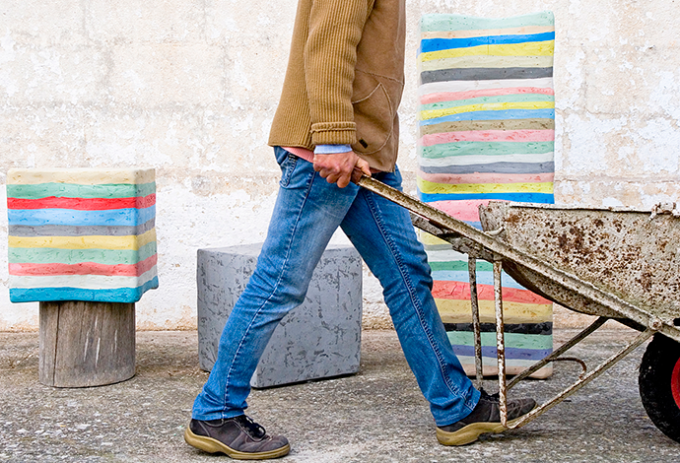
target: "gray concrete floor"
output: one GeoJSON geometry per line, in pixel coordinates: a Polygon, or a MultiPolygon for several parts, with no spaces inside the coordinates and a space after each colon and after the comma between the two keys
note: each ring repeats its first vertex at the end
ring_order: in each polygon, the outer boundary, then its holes
{"type": "MultiPolygon", "coordinates": [[[[561,405],[520,430],[486,438],[473,445],[452,449],[436,443],[435,427],[402,354],[394,331],[365,331],[363,336],[361,373],[353,376],[252,392],[249,413],[272,432],[285,434],[292,443],[292,453],[282,461],[315,463],[350,462],[680,462],[680,445],[663,436],[647,417],[639,398],[636,375],[643,347],[561,405]]],[[[38,384],[38,334],[0,334],[0,462],[219,462],[229,458],[205,454],[184,444],[182,436],[194,397],[208,376],[198,368],[196,332],[139,332],[137,338],[137,375],[129,381],[104,387],[80,389],[57,389],[38,384]]],[[[613,330],[595,334],[571,352],[592,364],[610,355],[632,338],[633,332],[613,330]]],[[[577,366],[557,363],[555,375],[547,381],[526,381],[513,390],[513,395],[531,395],[542,401],[550,397],[578,374],[577,366]]],[[[555,332],[556,345],[575,332],[563,330],[555,332]]],[[[495,384],[490,380],[486,389],[495,390],[495,384]]]]}

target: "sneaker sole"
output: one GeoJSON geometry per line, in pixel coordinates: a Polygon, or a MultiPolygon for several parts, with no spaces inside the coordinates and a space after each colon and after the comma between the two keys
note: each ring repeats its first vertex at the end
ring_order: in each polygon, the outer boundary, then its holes
{"type": "Polygon", "coordinates": [[[241,452],[231,448],[218,440],[208,437],[196,435],[188,427],[185,429],[184,438],[186,443],[194,447],[209,453],[223,453],[233,459],[246,460],[258,460],[278,458],[287,455],[290,451],[290,445],[288,444],[280,448],[269,451],[252,453],[246,452],[241,452]]]}
{"type": "MultiPolygon", "coordinates": [[[[436,435],[440,444],[448,446],[460,446],[470,444],[478,440],[480,435],[490,433],[500,433],[509,429],[498,422],[479,422],[470,424],[455,432],[447,432],[437,428],[436,435]]],[[[513,425],[526,415],[521,416],[507,423],[513,425]]]]}

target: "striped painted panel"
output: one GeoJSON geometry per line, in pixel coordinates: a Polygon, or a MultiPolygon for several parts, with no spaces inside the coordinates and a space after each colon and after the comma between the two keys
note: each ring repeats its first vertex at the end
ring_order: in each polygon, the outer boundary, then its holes
{"type": "Polygon", "coordinates": [[[154,169],[12,169],[7,176],[8,233],[9,247],[8,252],[10,296],[11,302],[75,300],[128,303],[137,302],[145,292],[158,287],[155,217],[156,190],[154,169]]]}
{"type": "MultiPolygon", "coordinates": [[[[421,21],[421,40],[418,59],[420,78],[419,95],[418,192],[420,199],[455,217],[481,229],[478,207],[493,200],[543,203],[553,203],[555,120],[555,103],[553,87],[554,17],[549,11],[517,17],[494,19],[445,14],[425,15],[421,21]]],[[[428,235],[422,235],[435,281],[433,293],[453,347],[468,374],[474,374],[474,355],[467,256],[453,251],[448,243],[428,235]]],[[[507,367],[510,374],[515,374],[552,351],[552,303],[528,291],[504,273],[502,277],[506,328],[507,367]]],[[[477,268],[480,310],[483,326],[482,339],[484,374],[497,374],[492,264],[479,261],[477,268]]],[[[553,371],[549,365],[533,376],[547,378],[553,371]]]]}

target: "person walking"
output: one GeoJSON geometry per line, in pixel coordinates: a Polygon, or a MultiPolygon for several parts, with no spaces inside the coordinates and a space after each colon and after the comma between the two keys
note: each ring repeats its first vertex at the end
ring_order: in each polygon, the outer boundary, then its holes
{"type": "MultiPolygon", "coordinates": [[[[277,324],[287,313],[303,302],[312,274],[334,232],[340,226],[380,282],[401,346],[434,418],[439,442],[445,445],[464,445],[475,441],[481,433],[503,431],[497,399],[473,387],[451,347],[431,293],[432,280],[424,249],[418,239],[406,210],[354,184],[363,173],[401,190],[402,178],[396,165],[399,133],[398,109],[404,84],[405,0],[299,0],[288,66],[280,101],[268,138],[282,172],[278,196],[265,241],[254,272],[229,317],[219,342],[217,360],[206,383],[194,402],[192,417],[184,436],[188,444],[211,453],[221,452],[235,459],[267,459],[287,455],[291,446],[285,437],[271,435],[245,415],[252,374],[277,324]]],[[[536,407],[533,399],[520,399],[508,403],[508,420],[514,420],[536,407]]]]}

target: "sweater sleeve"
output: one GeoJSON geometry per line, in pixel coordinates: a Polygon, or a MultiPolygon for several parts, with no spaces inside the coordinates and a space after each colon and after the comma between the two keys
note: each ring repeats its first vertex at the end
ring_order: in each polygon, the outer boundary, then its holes
{"type": "Polygon", "coordinates": [[[352,144],[356,142],[356,126],[351,102],[357,54],[357,50],[368,15],[368,0],[313,0],[309,21],[309,34],[304,51],[305,78],[310,107],[312,140],[313,145],[326,144],[352,144]]]}

